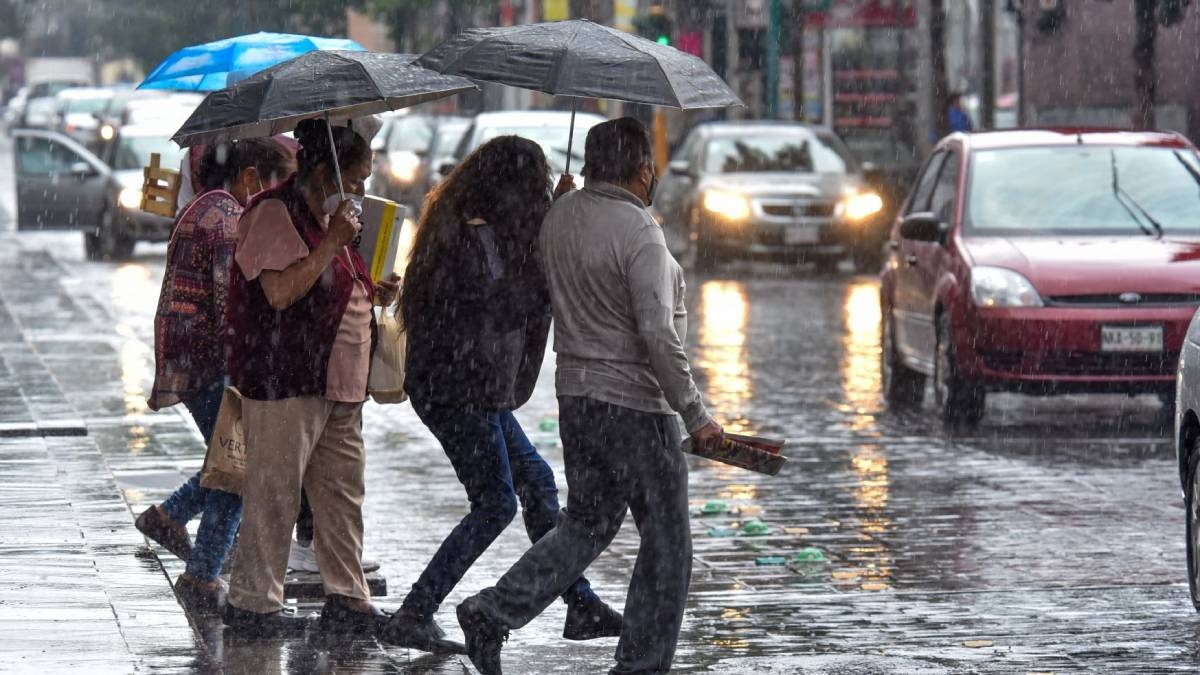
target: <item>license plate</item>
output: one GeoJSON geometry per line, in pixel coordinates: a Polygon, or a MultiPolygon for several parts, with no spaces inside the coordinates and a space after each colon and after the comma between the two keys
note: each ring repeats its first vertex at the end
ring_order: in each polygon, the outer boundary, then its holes
{"type": "Polygon", "coordinates": [[[1142,327],[1110,326],[1101,326],[1101,352],[1163,352],[1163,330],[1162,326],[1142,327]]]}
{"type": "Polygon", "coordinates": [[[806,244],[812,244],[818,242],[818,232],[816,227],[807,227],[793,226],[785,229],[784,234],[784,238],[785,244],[791,245],[806,244]]]}

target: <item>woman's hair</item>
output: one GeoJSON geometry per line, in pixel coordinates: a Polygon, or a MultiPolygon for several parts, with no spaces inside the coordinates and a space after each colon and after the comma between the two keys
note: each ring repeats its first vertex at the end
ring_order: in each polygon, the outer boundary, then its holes
{"type": "Polygon", "coordinates": [[[256,168],[264,186],[270,185],[289,171],[293,160],[290,152],[280,143],[270,138],[254,138],[210,145],[206,149],[198,169],[198,177],[204,191],[223,188],[229,185],[246,169],[252,167],[256,168]]]}
{"type": "Polygon", "coordinates": [[[294,130],[294,135],[300,146],[297,156],[297,178],[301,181],[305,181],[321,166],[333,166],[335,151],[338,165],[343,169],[371,160],[372,151],[367,141],[349,126],[333,126],[334,151],[330,147],[330,133],[325,120],[310,119],[301,121],[294,130]]]}
{"type": "Polygon", "coordinates": [[[437,296],[437,289],[447,277],[460,273],[455,264],[466,244],[464,222],[476,218],[484,219],[493,228],[508,277],[517,277],[536,270],[535,246],[537,235],[549,206],[550,176],[545,156],[539,145],[522,137],[511,135],[498,137],[486,143],[467,156],[428,196],[419,220],[408,267],[403,280],[401,305],[405,321],[418,320],[430,310],[444,305],[444,299],[437,296]]]}

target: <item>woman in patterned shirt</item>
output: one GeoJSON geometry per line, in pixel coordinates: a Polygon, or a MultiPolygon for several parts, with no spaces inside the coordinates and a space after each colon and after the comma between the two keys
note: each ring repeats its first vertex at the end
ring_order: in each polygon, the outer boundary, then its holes
{"type": "MultiPolygon", "coordinates": [[[[182,402],[191,414],[207,444],[210,439],[226,383],[224,350],[221,335],[239,219],[251,197],[294,171],[294,160],[287,148],[273,139],[250,139],[208,147],[199,171],[204,190],[180,212],[172,229],[165,272],[155,320],[155,383],[147,404],[155,411],[182,402]]],[[[220,588],[219,573],[231,548],[241,519],[242,505],[238,495],[200,487],[198,472],[160,505],[151,506],[136,520],[138,529],[188,563],[175,585],[181,598],[196,610],[215,611],[220,588]],[[194,548],[190,543],[185,522],[203,512],[194,548]]]]}

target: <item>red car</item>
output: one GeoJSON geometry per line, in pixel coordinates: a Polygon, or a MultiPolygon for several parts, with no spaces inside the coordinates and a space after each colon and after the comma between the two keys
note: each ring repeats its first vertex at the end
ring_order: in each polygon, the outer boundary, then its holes
{"type": "Polygon", "coordinates": [[[1172,406],[1176,368],[1188,323],[1200,304],[1200,159],[1194,146],[1177,134],[1083,130],[1025,130],[950,136],[937,145],[893,228],[889,255],[881,275],[883,387],[890,406],[917,406],[923,398],[926,378],[932,376],[939,414],[946,423],[972,425],[981,420],[988,391],[1011,391],[1036,394],[1083,392],[1155,393],[1172,406]]]}

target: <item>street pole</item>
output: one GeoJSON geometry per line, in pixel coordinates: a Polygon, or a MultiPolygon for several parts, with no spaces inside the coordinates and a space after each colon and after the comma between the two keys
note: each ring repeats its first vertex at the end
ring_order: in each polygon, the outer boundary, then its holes
{"type": "Polygon", "coordinates": [[[980,4],[981,28],[981,60],[982,74],[980,108],[981,126],[985,129],[993,129],[995,125],[995,6],[995,0],[981,0],[980,4]]]}
{"type": "Polygon", "coordinates": [[[793,4],[795,15],[793,26],[791,45],[790,45],[793,63],[793,119],[802,122],[806,121],[805,78],[805,49],[806,11],[801,0],[794,0],[793,4]]]}
{"type": "Polygon", "coordinates": [[[932,148],[930,137],[931,132],[935,127],[933,100],[934,82],[934,70],[933,47],[930,34],[930,18],[932,10],[931,0],[917,0],[916,44],[917,76],[916,124],[916,145],[922,159],[928,155],[932,148]]]}
{"type": "MultiPolygon", "coordinates": [[[[740,97],[742,94],[739,70],[740,62],[740,54],[739,35],[737,25],[737,17],[742,3],[738,0],[726,0],[726,52],[727,63],[726,70],[726,80],[731,89],[740,97]]],[[[738,108],[732,108],[727,112],[731,118],[736,119],[741,116],[738,108]]]]}
{"type": "MultiPolygon", "coordinates": [[[[1018,7],[1015,15],[1017,28],[1018,46],[1017,55],[1018,59],[1017,98],[1017,128],[1025,128],[1028,122],[1027,118],[1026,83],[1026,42],[1025,19],[1023,6],[1018,7]]],[[[1023,5],[1022,1],[1018,5],[1023,5]]]]}
{"type": "Polygon", "coordinates": [[[767,119],[777,119],[779,104],[780,45],[781,39],[781,0],[769,0],[768,29],[766,51],[766,72],[767,78],[766,115],[767,119]]]}

